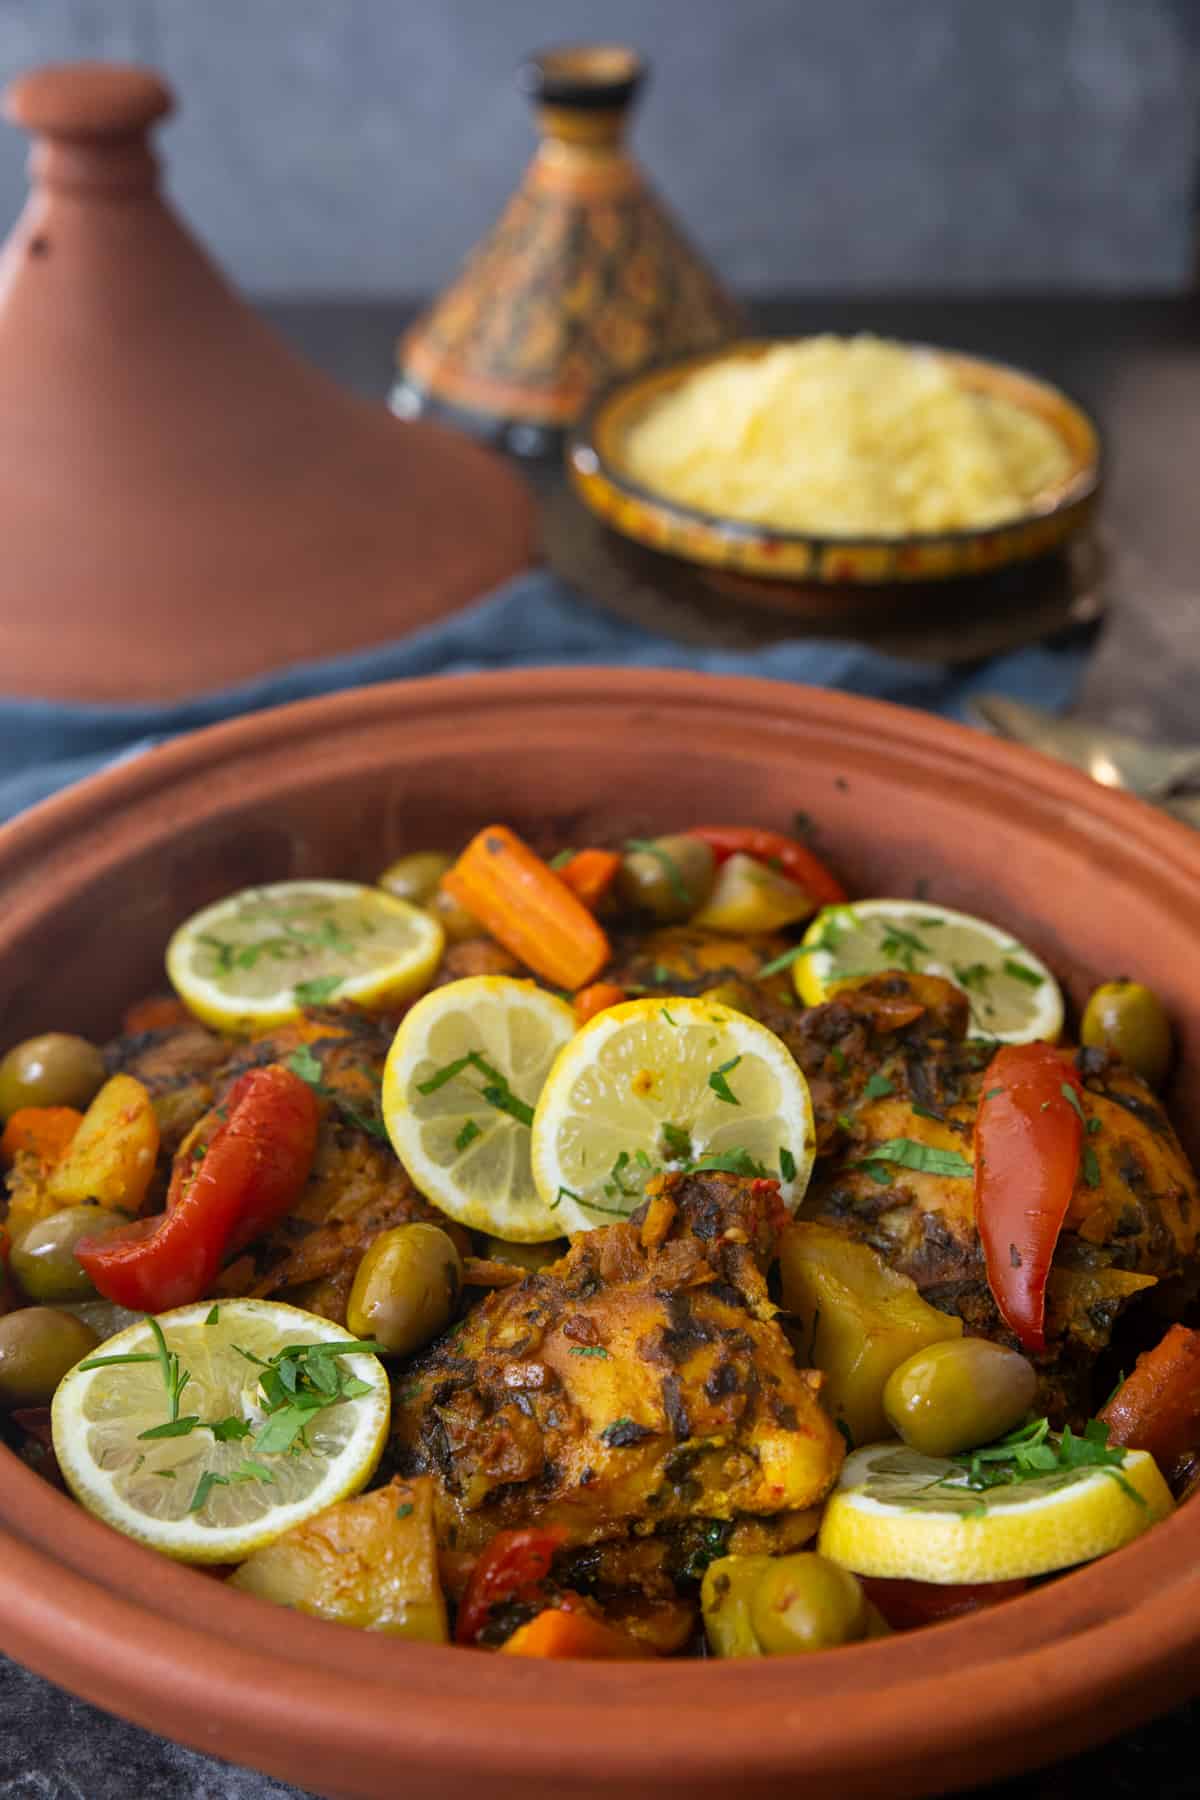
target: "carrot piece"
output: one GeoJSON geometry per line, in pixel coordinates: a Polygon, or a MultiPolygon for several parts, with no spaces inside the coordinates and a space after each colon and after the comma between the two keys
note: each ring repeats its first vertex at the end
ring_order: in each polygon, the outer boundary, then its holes
{"type": "Polygon", "coordinates": [[[133,1035],[176,1027],[187,1023],[193,1019],[186,1006],[173,996],[158,995],[144,999],[127,1009],[122,1018],[122,1032],[126,1035],[133,1035]]]}
{"type": "Polygon", "coordinates": [[[1155,1347],[1139,1356],[1132,1372],[1097,1416],[1109,1427],[1110,1443],[1149,1451],[1168,1480],[1192,1450],[1200,1449],[1200,1332],[1174,1323],[1155,1347]]]}
{"type": "Polygon", "coordinates": [[[43,1164],[52,1165],[59,1161],[72,1141],[84,1116],[79,1110],[65,1106],[20,1108],[11,1115],[0,1139],[0,1159],[11,1163],[19,1152],[33,1153],[43,1164]]]}
{"type": "Polygon", "coordinates": [[[536,974],[556,986],[574,991],[592,981],[612,954],[607,936],[586,907],[556,873],[506,826],[493,825],[478,833],[442,879],[442,887],[481,922],[492,936],[536,974]]]}
{"type": "Polygon", "coordinates": [[[596,848],[578,851],[557,871],[564,882],[589,909],[594,910],[609,892],[620,866],[621,858],[618,853],[596,848]]]}
{"type": "Polygon", "coordinates": [[[501,1648],[504,1654],[527,1657],[601,1659],[644,1659],[654,1654],[648,1647],[621,1631],[583,1612],[548,1608],[517,1629],[501,1648]]]}
{"type": "Polygon", "coordinates": [[[623,1002],[627,997],[624,989],[617,984],[601,981],[582,988],[574,995],[573,1005],[577,1022],[582,1026],[600,1012],[623,1002]]]}

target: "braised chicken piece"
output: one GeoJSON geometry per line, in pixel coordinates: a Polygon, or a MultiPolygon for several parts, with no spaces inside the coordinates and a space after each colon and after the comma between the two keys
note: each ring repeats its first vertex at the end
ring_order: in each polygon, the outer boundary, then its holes
{"type": "MultiPolygon", "coordinates": [[[[872,1151],[898,1139],[971,1158],[975,1113],[992,1046],[966,1039],[967,1000],[960,990],[936,977],[898,973],[876,976],[821,1007],[771,1018],[809,1078],[817,1125],[819,1159],[800,1213],[869,1243],[894,1268],[911,1277],[929,1303],[962,1316],[969,1331],[1014,1344],[989,1290],[975,1218],[973,1181],[872,1159],[872,1151]]],[[[1109,1339],[1114,1322],[1133,1295],[1179,1272],[1195,1252],[1200,1203],[1194,1175],[1158,1100],[1142,1081],[1105,1053],[1084,1049],[1076,1053],[1086,1119],[1099,1122],[1086,1139],[1095,1159],[1084,1159],[1054,1258],[1048,1293],[1048,1351],[1041,1363],[1045,1401],[1059,1414],[1072,1411],[1080,1381],[1109,1339]]]]}
{"type": "Polygon", "coordinates": [[[801,1513],[830,1489],[843,1459],[843,1441],[817,1399],[821,1376],[798,1367],[767,1293],[766,1277],[784,1218],[775,1183],[708,1174],[664,1176],[632,1220],[581,1235],[560,1261],[489,1297],[411,1369],[399,1392],[394,1425],[398,1463],[404,1473],[432,1473],[438,1484],[439,1538],[456,1549],[477,1548],[501,1528],[535,1521],[564,1527],[568,1544],[587,1544],[685,1521],[801,1513]]]}
{"type": "Polygon", "coordinates": [[[213,1102],[220,1070],[229,1060],[230,1042],[191,1019],[175,1025],[129,1034],[113,1040],[104,1051],[109,1074],[125,1073],[144,1083],[154,1104],[164,1151],[171,1155],[213,1102]]]}

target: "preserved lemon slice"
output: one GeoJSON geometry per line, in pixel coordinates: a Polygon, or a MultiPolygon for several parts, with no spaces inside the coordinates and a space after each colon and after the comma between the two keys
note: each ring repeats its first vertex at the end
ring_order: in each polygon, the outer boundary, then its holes
{"type": "Polygon", "coordinates": [[[190,1304],[131,1326],[108,1340],[61,1381],[52,1405],[53,1442],[58,1463],[73,1494],[87,1510],[126,1534],[183,1562],[236,1563],[298,1523],[362,1488],[376,1468],[389,1428],[390,1392],[385,1369],[374,1355],[356,1351],[338,1355],[324,1348],[349,1341],[349,1333],[329,1320],[274,1301],[238,1299],[190,1304]],[[294,1415],[271,1374],[283,1361],[303,1398],[294,1415]]]}
{"type": "Polygon", "coordinates": [[[451,982],[427,994],[413,1006],[399,1027],[385,1066],[381,1108],[394,1149],[414,1183],[428,1199],[459,1223],[512,1242],[539,1242],[560,1236],[567,1227],[540,1200],[530,1165],[530,1125],[544,1078],[576,1026],[571,1006],[529,981],[500,976],[479,976],[451,982]]]}
{"type": "Polygon", "coordinates": [[[191,1011],[218,1030],[239,1033],[266,1029],[297,1017],[306,1006],[348,1000],[360,1006],[382,1008],[398,1004],[426,986],[442,955],[443,929],[430,914],[377,888],[335,880],[291,880],[239,891],[196,914],[177,930],[168,947],[166,962],[169,979],[191,1011]]]}
{"type": "Polygon", "coordinates": [[[1173,1511],[1172,1497],[1152,1457],[1146,1451],[1128,1450],[1120,1468],[1087,1466],[1059,1470],[1017,1483],[977,1492],[966,1486],[966,1470],[951,1460],[930,1457],[892,1442],[867,1447],[846,1458],[838,1487],[826,1505],[818,1540],[819,1552],[861,1575],[945,1584],[984,1583],[1031,1577],[1081,1564],[1121,1547],[1173,1511]]]}
{"type": "Polygon", "coordinates": [[[956,983],[966,992],[970,1005],[972,1034],[1005,1042],[1056,1041],[1063,1026],[1063,998],[1055,978],[1034,953],[988,921],[929,902],[879,898],[823,908],[812,921],[792,965],[796,991],[806,1004],[816,1006],[830,999],[840,984],[893,969],[936,975],[956,983]]]}
{"type": "Polygon", "coordinates": [[[762,1024],[721,1004],[693,998],[638,999],[606,1009],[579,1031],[559,1056],[542,1090],[533,1125],[533,1171],[539,1193],[561,1232],[591,1229],[628,1215],[642,1200],[646,1179],[664,1169],[700,1166],[777,1178],[786,1205],[794,1211],[806,1188],[815,1154],[812,1109],[807,1082],[784,1043],[762,1024]]]}

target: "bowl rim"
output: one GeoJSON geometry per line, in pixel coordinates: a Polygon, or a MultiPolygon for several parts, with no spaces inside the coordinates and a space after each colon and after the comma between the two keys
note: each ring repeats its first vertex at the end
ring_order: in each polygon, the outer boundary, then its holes
{"type": "MultiPolygon", "coordinates": [[[[0,1645],[45,1675],[154,1730],[170,1694],[173,1730],[200,1749],[222,1751],[215,1725],[234,1729],[240,1756],[295,1780],[298,1746],[315,1782],[348,1794],[376,1791],[355,1781],[359,1763],[396,1754],[398,1717],[412,1776],[443,1785],[449,1757],[457,1776],[503,1774],[539,1795],[568,1774],[587,1794],[626,1780],[640,1793],[670,1780],[714,1796],[740,1783],[758,1793],[802,1769],[870,1791],[882,1757],[919,1761],[922,1777],[890,1784],[893,1795],[976,1778],[984,1755],[991,1777],[1028,1765],[1032,1754],[1061,1755],[1097,1737],[1096,1713],[1113,1733],[1199,1686],[1200,1515],[1188,1506],[1121,1551],[1067,1577],[1073,1605],[1062,1607],[1063,1583],[1043,1586],[994,1613],[926,1629],[918,1658],[908,1636],[854,1647],[807,1662],[798,1692],[792,1659],[736,1664],[663,1663],[632,1687],[628,1665],[528,1664],[441,1647],[390,1642],[270,1607],[118,1536],[0,1450],[0,1645]],[[829,1702],[851,1694],[863,1707],[862,1731],[850,1743],[829,1702]],[[531,1724],[550,1707],[556,1724],[545,1742],[531,1724]],[[965,1741],[946,1742],[950,1719],[970,1724],[965,1741]],[[328,1724],[335,1711],[346,1727],[331,1744],[328,1724]],[[719,1705],[722,1732],[704,1731],[719,1705]]],[[[1011,802],[1034,788],[1065,813],[1085,814],[1100,838],[1131,840],[1171,887],[1200,894],[1200,834],[1025,748],[890,703],[751,677],[716,677],[686,670],[550,669],[393,682],[275,708],[184,736],[80,783],[0,829],[0,881],[38,890],[48,851],[74,843],[116,867],[128,851],[106,848],[113,818],[160,803],[159,830],[170,831],[172,791],[208,783],[214,814],[229,798],[218,771],[260,752],[401,726],[415,746],[427,729],[471,713],[554,710],[709,712],[714,697],[761,731],[818,735],[854,746],[880,742],[913,766],[971,765],[1011,802]]]]}
{"type": "MultiPolygon", "coordinates": [[[[788,546],[815,550],[881,552],[964,550],[971,545],[992,543],[1033,526],[1059,519],[1094,502],[1103,484],[1107,459],[1106,441],[1095,417],[1070,390],[1016,364],[918,340],[889,340],[908,350],[930,354],[954,367],[1012,380],[1067,409],[1092,437],[1093,455],[1053,490],[1053,501],[989,525],[923,533],[882,534],[820,532],[774,526],[765,520],[742,519],[688,505],[633,478],[603,452],[599,440],[606,416],[616,404],[635,404],[638,393],[675,374],[681,380],[692,370],[740,356],[757,356],[781,345],[807,342],[823,334],[809,333],[797,337],[753,335],[734,339],[719,346],[685,352],[608,383],[592,397],[568,435],[565,454],[570,474],[604,486],[680,528],[697,527],[748,547],[788,546]]],[[[675,545],[676,554],[688,554],[675,545]]]]}

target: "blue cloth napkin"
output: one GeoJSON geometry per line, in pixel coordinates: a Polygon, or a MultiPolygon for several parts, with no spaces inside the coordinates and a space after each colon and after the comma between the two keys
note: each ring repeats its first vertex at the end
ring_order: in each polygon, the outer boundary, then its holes
{"type": "Polygon", "coordinates": [[[889,657],[849,641],[795,639],[748,652],[698,648],[655,635],[596,608],[556,577],[542,570],[521,576],[446,621],[382,646],[329,659],[293,665],[234,687],[169,704],[83,705],[0,697],[0,821],[88,774],[186,731],[291,701],[404,677],[562,664],[689,668],[725,674],[752,675],[876,696],[956,718],[972,693],[996,692],[1059,712],[1072,701],[1086,661],[1087,634],[1073,633],[1053,644],[1037,645],[961,668],[889,657]]]}

